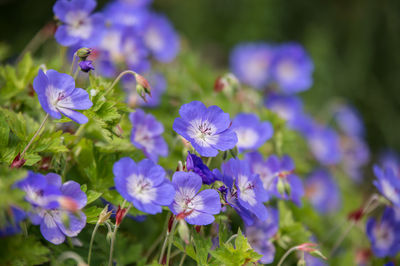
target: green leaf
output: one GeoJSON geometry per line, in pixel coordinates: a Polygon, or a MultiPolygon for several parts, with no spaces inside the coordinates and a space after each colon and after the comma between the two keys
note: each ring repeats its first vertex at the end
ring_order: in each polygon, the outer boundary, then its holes
{"type": "Polygon", "coordinates": [[[2,114],[0,117],[0,147],[5,147],[8,145],[9,133],[10,129],[6,120],[4,116],[2,114]]]}
{"type": "Polygon", "coordinates": [[[235,241],[235,247],[230,242],[226,242],[221,246],[215,250],[211,251],[211,255],[216,259],[215,265],[221,264],[229,266],[239,265],[243,265],[249,263],[256,263],[262,256],[253,250],[248,242],[247,238],[244,236],[239,228],[235,241]]]}
{"type": "Polygon", "coordinates": [[[98,192],[93,190],[90,190],[86,192],[87,196],[87,205],[93,202],[97,199],[103,194],[102,192],[98,192]]]}
{"type": "Polygon", "coordinates": [[[96,224],[98,220],[99,216],[99,215],[103,209],[96,206],[91,206],[93,207],[84,208],[83,211],[85,214],[87,218],[86,223],[92,224],[96,224]]]}

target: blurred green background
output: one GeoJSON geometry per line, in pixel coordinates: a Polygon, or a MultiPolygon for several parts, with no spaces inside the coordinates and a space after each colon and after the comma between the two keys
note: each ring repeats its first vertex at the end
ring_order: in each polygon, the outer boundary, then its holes
{"type": "MultiPolygon", "coordinates": [[[[230,50],[238,43],[246,41],[266,41],[274,43],[297,41],[304,45],[311,55],[315,63],[315,82],[312,89],[302,94],[306,102],[306,108],[314,114],[319,115],[326,113],[329,101],[337,99],[346,99],[358,109],[363,116],[367,129],[367,139],[373,151],[378,152],[387,147],[400,150],[400,51],[400,0],[328,0],[324,1],[310,0],[306,1],[270,0],[155,0],[152,7],[168,16],[186,43],[195,51],[202,54],[205,60],[219,68],[218,75],[228,67],[230,50]]],[[[55,1],[49,0],[0,0],[0,42],[8,44],[10,54],[15,58],[33,36],[44,24],[52,19],[52,6],[55,1]]],[[[98,6],[102,6],[108,1],[100,0],[98,6]]]]}

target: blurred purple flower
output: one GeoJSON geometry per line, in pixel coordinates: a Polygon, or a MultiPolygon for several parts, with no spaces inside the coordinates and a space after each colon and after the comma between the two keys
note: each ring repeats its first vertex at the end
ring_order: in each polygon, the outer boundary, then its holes
{"type": "Polygon", "coordinates": [[[231,123],[228,113],[224,113],[218,106],[211,106],[207,108],[202,102],[194,101],[184,105],[180,108],[179,113],[181,117],[176,118],[173,124],[173,130],[190,142],[195,149],[201,156],[214,157],[218,154],[218,150],[225,151],[234,148],[237,142],[237,137],[235,132],[230,127],[231,123]]]}
{"type": "Polygon", "coordinates": [[[96,0],[58,0],[53,7],[53,11],[55,15],[63,24],[57,28],[55,35],[57,42],[64,46],[71,46],[77,44],[84,46],[91,47],[97,45],[102,35],[104,24],[103,16],[97,13],[90,15],[96,6],[96,0]]]}
{"type": "Polygon", "coordinates": [[[167,144],[162,136],[164,129],[163,125],[159,122],[156,119],[152,114],[146,114],[142,109],[135,109],[137,110],[129,115],[132,125],[131,141],[133,145],[142,150],[146,156],[155,162],[158,160],[158,156],[162,156],[164,157],[168,155],[168,148],[167,144]]]}
{"type": "Polygon", "coordinates": [[[341,131],[348,136],[355,137],[362,137],[364,134],[364,125],[360,115],[356,109],[352,106],[348,105],[340,105],[335,108],[334,113],[335,119],[341,131]]]}
{"type": "Polygon", "coordinates": [[[173,27],[167,18],[162,15],[154,13],[150,13],[152,14],[147,18],[144,29],[143,34],[144,42],[147,47],[151,52],[156,59],[161,62],[169,62],[173,60],[176,56],[179,51],[179,37],[175,31],[173,27]]]}
{"type": "Polygon", "coordinates": [[[236,133],[238,140],[236,145],[240,153],[246,150],[255,150],[262,146],[266,141],[272,137],[273,133],[273,129],[271,123],[266,121],[261,123],[257,115],[253,114],[240,113],[233,120],[231,129],[236,133]]]}
{"type": "Polygon", "coordinates": [[[268,218],[264,221],[257,220],[252,226],[246,226],[246,236],[251,246],[255,251],[263,256],[260,260],[261,263],[266,264],[272,263],[274,259],[275,253],[275,247],[272,241],[272,237],[277,233],[279,226],[279,213],[277,209],[272,208],[268,208],[268,218]]]}
{"type": "Polygon", "coordinates": [[[74,110],[84,110],[89,109],[92,105],[89,95],[86,91],[80,88],[75,88],[75,82],[73,78],[67,74],[60,73],[54,70],[49,70],[45,73],[40,69],[33,82],[33,87],[38,96],[41,106],[48,114],[54,118],[59,119],[64,115],[76,122],[82,124],[88,122],[88,118],[84,115],[74,110]]]}
{"type": "Polygon", "coordinates": [[[40,225],[40,230],[44,238],[50,242],[57,245],[63,243],[66,236],[71,237],[77,236],[86,224],[86,215],[80,210],[86,205],[87,199],[86,195],[81,189],[79,184],[74,181],[68,181],[63,184],[59,175],[52,173],[43,176],[39,174],[29,173],[27,178],[16,185],[26,192],[27,200],[32,204],[33,210],[28,215],[33,225],[40,225]],[[47,188],[51,186],[51,190],[58,190],[57,192],[46,196],[51,198],[52,204],[37,204],[37,200],[31,201],[32,197],[43,198],[48,192],[47,188]],[[46,182],[45,189],[32,192],[32,187],[37,187],[38,179],[40,183],[46,182]],[[36,185],[33,186],[27,185],[28,183],[36,185]]]}
{"type": "Polygon", "coordinates": [[[141,162],[137,163],[128,157],[124,157],[115,163],[113,169],[115,186],[117,190],[123,198],[132,203],[134,207],[141,211],[151,214],[154,214],[162,212],[162,206],[166,206],[171,203],[175,194],[174,188],[166,177],[165,171],[162,167],[147,159],[142,160],[141,162]]]}
{"type": "Polygon", "coordinates": [[[252,152],[245,155],[245,160],[250,164],[252,172],[258,175],[262,181],[263,187],[269,194],[283,199],[292,201],[299,206],[301,205],[301,199],[304,194],[303,184],[300,178],[293,173],[294,169],[294,164],[292,159],[288,155],[284,155],[280,160],[277,156],[273,155],[264,160],[261,154],[257,152],[252,152]]]}
{"type": "Polygon", "coordinates": [[[259,175],[252,173],[248,162],[237,159],[231,159],[221,165],[222,172],[222,182],[229,188],[225,196],[227,203],[237,211],[244,221],[246,225],[252,225],[254,222],[254,216],[263,221],[267,219],[268,213],[266,208],[263,203],[269,200],[268,192],[263,188],[263,184],[260,179],[259,175]]]}
{"type": "Polygon", "coordinates": [[[241,82],[251,86],[257,89],[262,89],[266,87],[271,80],[271,62],[272,62],[275,50],[273,47],[268,44],[264,43],[242,43],[244,44],[237,45],[231,53],[230,60],[230,65],[231,69],[234,74],[241,82]]]}
{"type": "Polygon", "coordinates": [[[11,206],[10,206],[7,211],[6,221],[2,221],[2,227],[0,227],[0,237],[12,236],[13,235],[20,233],[21,229],[20,224],[26,217],[26,213],[21,209],[17,207],[11,206]]]}
{"type": "Polygon", "coordinates": [[[311,87],[313,82],[312,75],[314,68],[313,62],[307,53],[301,45],[296,43],[287,43],[276,48],[275,55],[271,64],[273,80],[278,83],[281,91],[288,94],[296,93],[307,90],[311,87]]]}
{"type": "Polygon", "coordinates": [[[192,172],[175,172],[173,176],[172,182],[175,188],[176,192],[174,200],[169,207],[172,212],[176,215],[178,219],[183,219],[190,224],[199,225],[204,225],[211,224],[215,219],[213,215],[218,214],[221,209],[220,197],[217,191],[212,189],[206,189],[199,192],[202,185],[202,180],[200,176],[192,172]]]}
{"type": "Polygon", "coordinates": [[[394,204],[396,206],[400,207],[400,179],[398,175],[391,168],[387,167],[383,169],[376,165],[373,166],[374,173],[377,179],[374,181],[374,185],[377,187],[381,194],[394,204]]]}
{"type": "Polygon", "coordinates": [[[387,207],[384,212],[380,221],[378,221],[374,218],[370,218],[367,222],[366,227],[366,233],[371,243],[371,247],[374,254],[376,257],[396,256],[400,249],[400,222],[396,221],[393,209],[389,207],[387,207]]]}
{"type": "Polygon", "coordinates": [[[330,173],[326,170],[322,169],[318,169],[313,171],[305,181],[305,195],[310,201],[314,207],[317,211],[323,214],[330,213],[334,212],[338,210],[340,206],[340,191],[337,184],[330,173]]]}

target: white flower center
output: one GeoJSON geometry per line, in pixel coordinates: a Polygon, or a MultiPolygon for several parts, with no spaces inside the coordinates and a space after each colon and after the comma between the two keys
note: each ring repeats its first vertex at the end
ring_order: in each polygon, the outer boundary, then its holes
{"type": "Polygon", "coordinates": [[[163,49],[164,45],[164,41],[157,30],[153,28],[151,28],[146,32],[145,37],[144,35],[146,45],[150,47],[151,49],[155,51],[159,51],[163,49]]]}
{"type": "Polygon", "coordinates": [[[188,135],[195,140],[195,142],[199,145],[203,147],[209,147],[216,144],[219,138],[219,136],[218,135],[214,135],[217,129],[214,125],[206,120],[204,121],[200,119],[196,119],[191,121],[189,126],[187,130],[188,135]]]}
{"type": "Polygon", "coordinates": [[[145,204],[155,200],[156,196],[156,190],[153,186],[153,182],[149,179],[144,178],[141,174],[138,176],[134,174],[128,177],[127,188],[129,194],[145,204]]]}
{"type": "Polygon", "coordinates": [[[394,233],[390,230],[391,228],[384,223],[380,223],[382,224],[375,226],[373,230],[373,234],[375,235],[376,241],[376,246],[381,249],[386,249],[391,246],[394,240],[394,233]]]}
{"type": "Polygon", "coordinates": [[[147,127],[142,125],[137,125],[135,131],[135,136],[134,138],[135,142],[139,143],[148,151],[152,151],[155,147],[154,148],[155,143],[154,142],[154,138],[151,136],[149,131],[147,127]]]}
{"type": "Polygon", "coordinates": [[[254,185],[253,183],[249,181],[247,176],[240,175],[239,177],[238,175],[238,185],[240,192],[240,198],[245,201],[249,203],[252,206],[256,204],[257,202],[254,190],[254,185]]]}
{"type": "Polygon", "coordinates": [[[67,28],[68,32],[71,36],[78,37],[84,39],[88,39],[91,35],[92,31],[92,27],[91,20],[88,14],[84,11],[72,11],[66,14],[66,16],[67,28]]]}
{"type": "Polygon", "coordinates": [[[238,139],[237,147],[242,148],[251,148],[255,145],[258,140],[259,136],[258,136],[257,132],[250,128],[239,128],[235,130],[235,131],[237,135],[238,139]]]}
{"type": "Polygon", "coordinates": [[[297,74],[298,76],[298,71],[296,67],[291,60],[284,60],[278,65],[277,70],[278,76],[282,79],[289,82],[296,78],[297,74]]]}

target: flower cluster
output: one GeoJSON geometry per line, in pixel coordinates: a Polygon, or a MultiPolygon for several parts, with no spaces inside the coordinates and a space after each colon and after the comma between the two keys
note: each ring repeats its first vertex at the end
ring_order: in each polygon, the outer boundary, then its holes
{"type": "Polygon", "coordinates": [[[312,85],[312,75],[314,67],[311,59],[302,46],[296,43],[288,43],[276,46],[265,43],[245,43],[237,46],[233,51],[231,55],[231,68],[234,74],[238,77],[240,81],[257,89],[264,89],[277,83],[280,91],[286,94],[291,94],[303,91],[309,89],[312,85]]]}
{"type": "Polygon", "coordinates": [[[60,176],[51,172],[45,176],[39,173],[29,172],[27,177],[16,184],[17,187],[25,192],[25,199],[32,205],[32,210],[28,214],[29,218],[34,225],[40,225],[40,231],[45,239],[54,244],[60,244],[64,242],[66,237],[76,237],[86,225],[86,215],[80,210],[86,205],[87,199],[86,195],[81,189],[79,184],[74,181],[69,181],[62,183],[60,176]]]}

